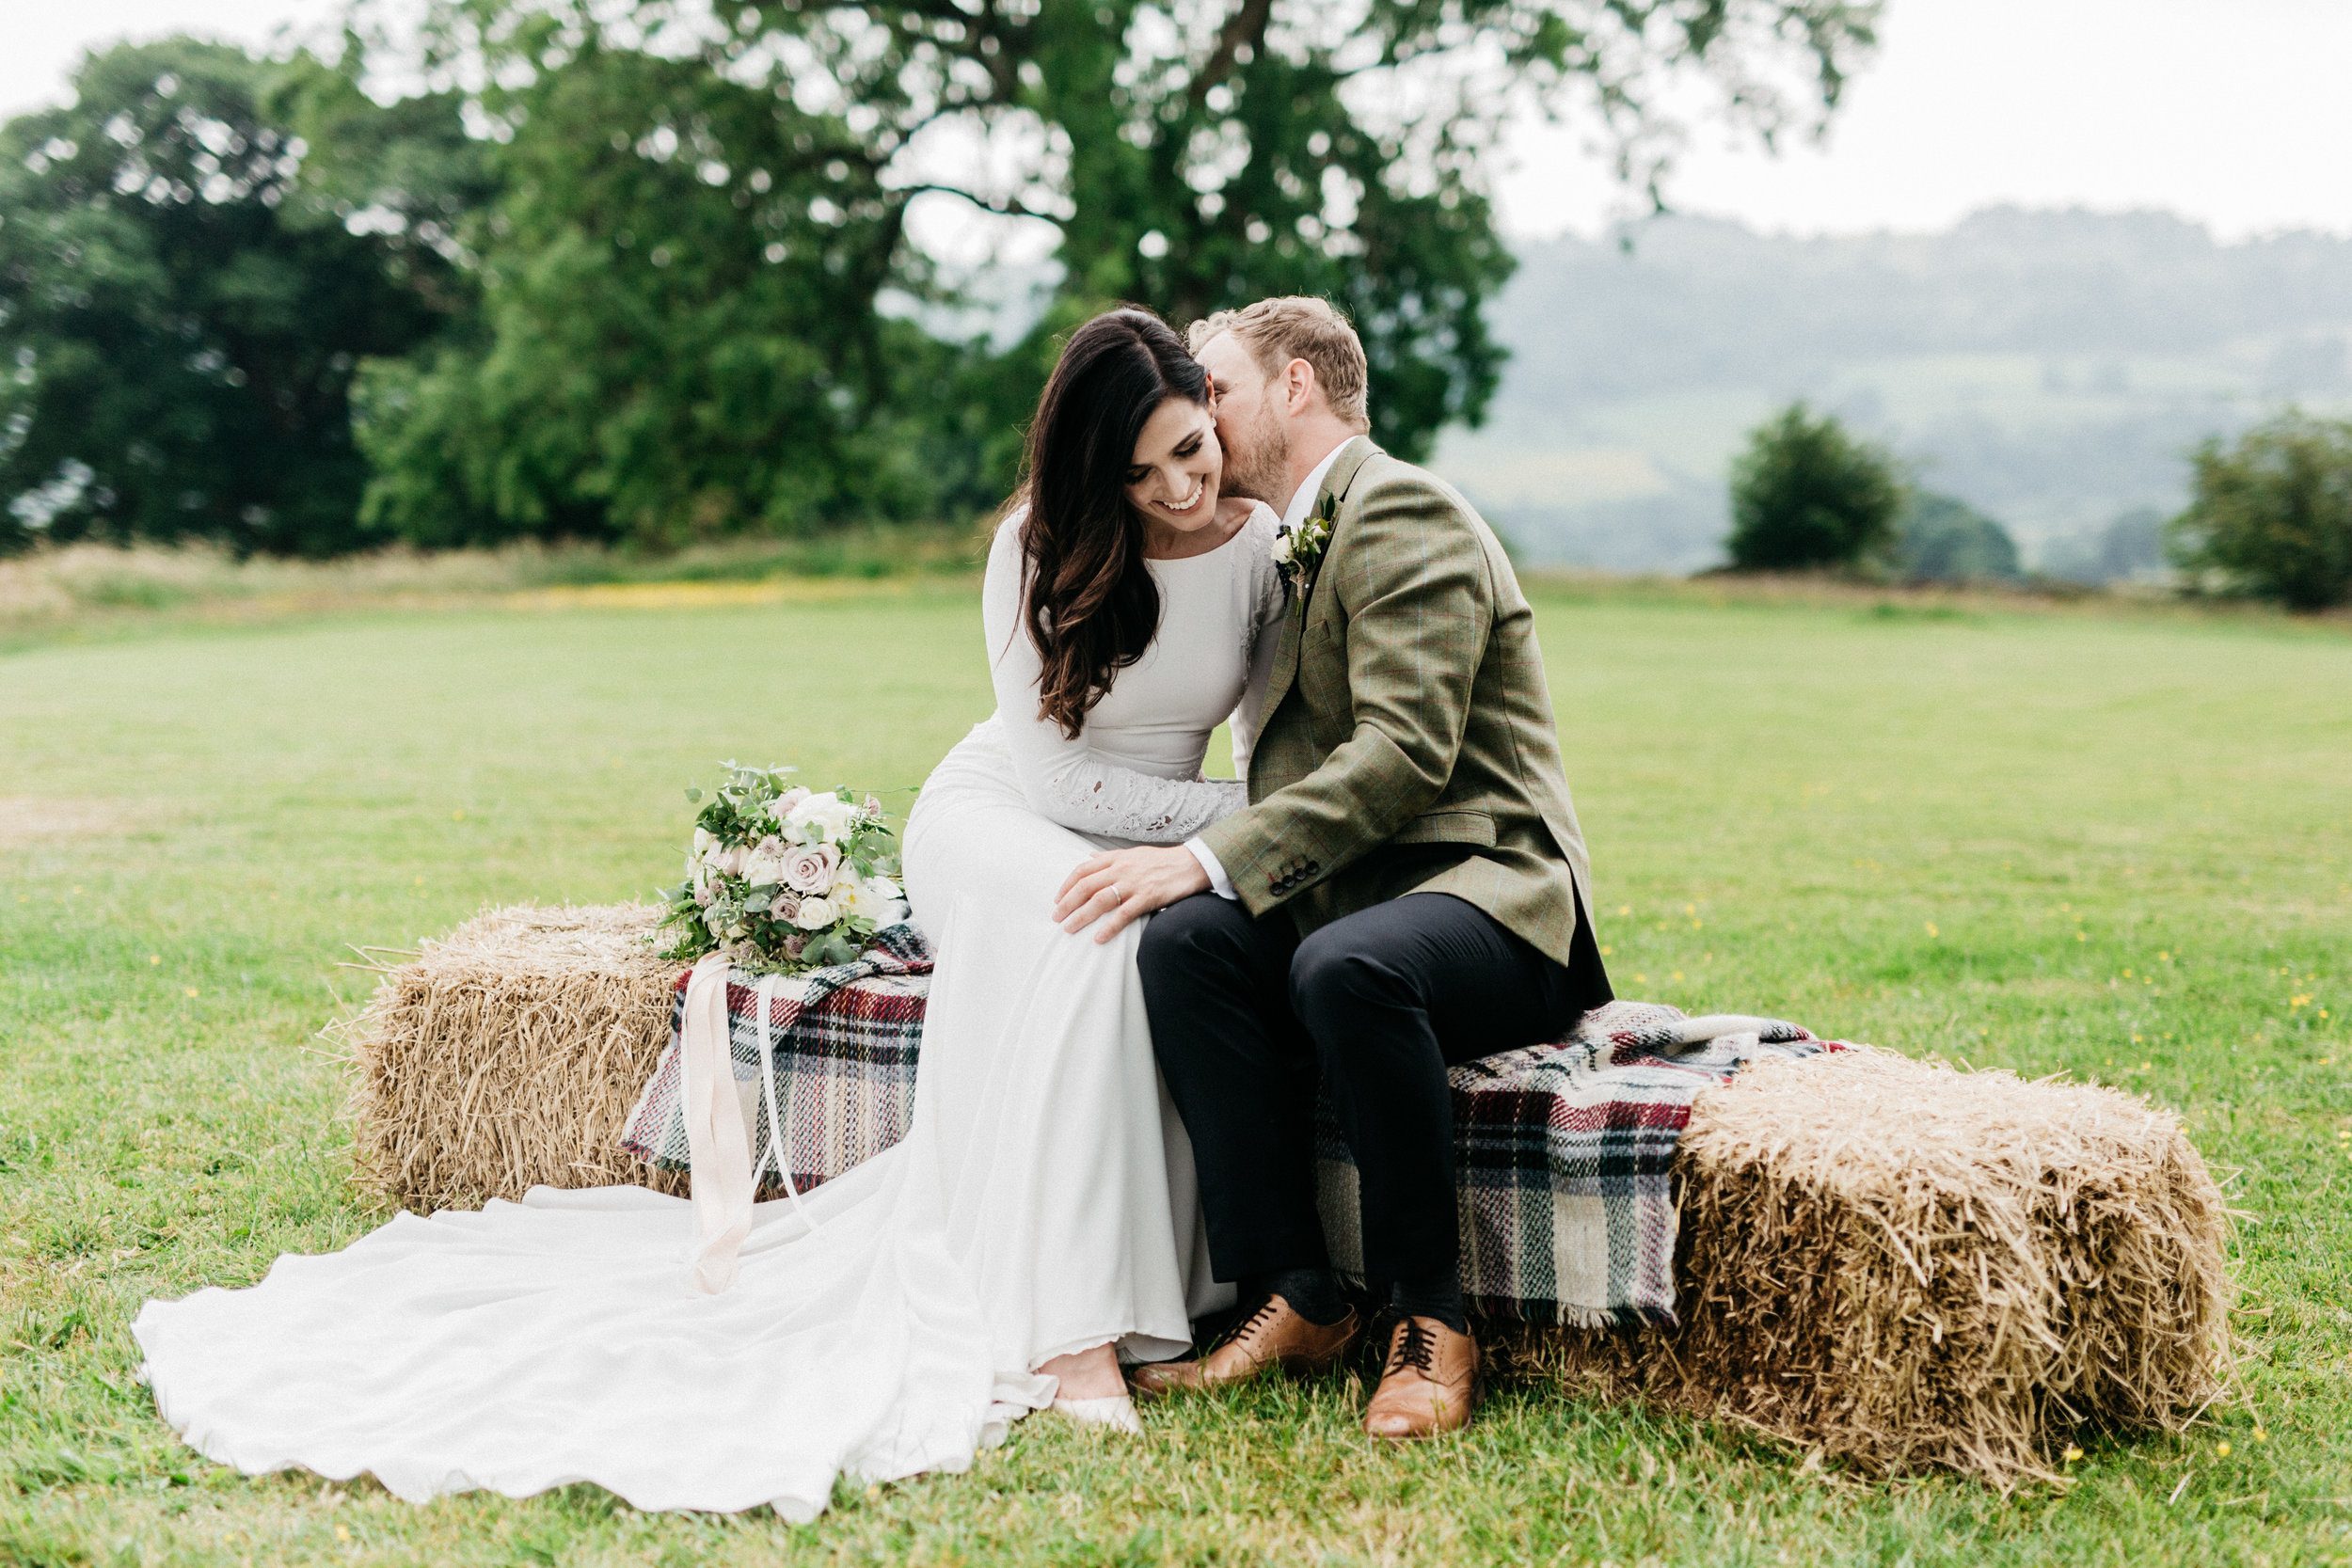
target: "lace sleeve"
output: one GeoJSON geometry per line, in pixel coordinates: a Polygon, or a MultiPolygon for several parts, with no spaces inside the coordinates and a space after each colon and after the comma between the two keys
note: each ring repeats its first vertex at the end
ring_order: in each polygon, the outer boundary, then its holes
{"type": "Polygon", "coordinates": [[[1056,823],[1084,832],[1141,843],[1178,844],[1247,804],[1246,788],[1239,783],[1172,780],[1104,762],[1091,753],[1083,731],[1073,739],[1039,713],[1041,662],[1021,612],[1025,572],[1018,539],[1019,513],[1003,523],[991,550],[983,594],[983,611],[999,724],[1007,739],[1019,782],[1031,809],[1056,823]]]}

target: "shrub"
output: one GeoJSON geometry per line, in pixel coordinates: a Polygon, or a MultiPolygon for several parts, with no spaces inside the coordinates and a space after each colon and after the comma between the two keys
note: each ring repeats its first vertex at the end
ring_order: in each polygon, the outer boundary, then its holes
{"type": "Polygon", "coordinates": [[[2192,505],[2170,525],[2169,549],[2177,565],[2218,578],[2230,588],[2310,611],[2352,599],[2352,421],[2323,420],[2292,409],[2245,434],[2233,448],[2209,437],[2195,452],[2192,505]]]}
{"type": "Polygon", "coordinates": [[[1906,492],[1896,463],[1882,448],[1851,436],[1834,416],[1813,417],[1802,402],[1793,404],[1752,433],[1747,449],[1733,463],[1730,490],[1732,531],[1725,545],[1735,569],[1773,570],[1855,565],[1888,544],[1906,492]]]}
{"type": "Polygon", "coordinates": [[[2021,572],[2017,546],[2000,523],[1955,497],[1918,489],[1909,494],[1897,523],[1894,551],[1895,565],[1907,577],[1942,581],[2017,578],[2021,572]]]}
{"type": "Polygon", "coordinates": [[[2153,507],[2137,507],[2118,515],[2103,528],[2052,542],[2043,551],[2039,570],[2046,577],[2090,584],[2161,579],[2167,567],[2164,541],[2167,519],[2163,512],[2153,507]]]}

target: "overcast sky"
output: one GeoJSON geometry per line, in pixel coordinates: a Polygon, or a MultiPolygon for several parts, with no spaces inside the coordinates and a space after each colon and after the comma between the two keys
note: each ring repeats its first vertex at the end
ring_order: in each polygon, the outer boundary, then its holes
{"type": "MultiPolygon", "coordinates": [[[[2352,0],[1890,0],[1880,57],[1856,82],[1824,148],[1788,148],[1777,158],[1728,146],[1721,130],[1700,132],[1667,193],[1676,206],[1795,232],[1937,229],[1986,204],[2165,208],[2205,222],[2229,238],[2294,227],[2352,233],[2352,0]]],[[[337,13],[331,0],[80,0],[65,6],[8,0],[8,48],[0,54],[0,117],[59,98],[73,62],[89,44],[182,30],[259,43],[283,22],[316,27],[337,13]]],[[[1592,230],[1626,204],[1576,132],[1531,125],[1513,140],[1511,166],[1497,172],[1506,227],[1518,235],[1592,230]]]]}

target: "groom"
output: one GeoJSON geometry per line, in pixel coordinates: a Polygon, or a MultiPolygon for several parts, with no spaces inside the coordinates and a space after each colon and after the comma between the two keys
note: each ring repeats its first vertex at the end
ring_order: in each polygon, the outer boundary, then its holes
{"type": "Polygon", "coordinates": [[[1071,876],[1056,911],[1072,931],[1098,922],[1099,939],[1153,910],[1138,956],[1155,1052],[1195,1150],[1215,1273],[1257,1307],[1234,1335],[1200,1360],[1142,1368],[1142,1391],[1220,1386],[1273,1370],[1321,1370],[1340,1359],[1360,1327],[1332,1272],[1316,1207],[1313,1111],[1318,1082],[1328,1095],[1359,1175],[1364,1271],[1396,1318],[1364,1426],[1375,1436],[1409,1439],[1463,1427],[1470,1417],[1478,1358],[1461,1296],[1449,1065],[1565,1035],[1581,1013],[1612,996],[1589,924],[1587,855],[1571,803],[1530,610],[1497,537],[1460,495],[1427,472],[1385,454],[1366,435],[1367,358],[1353,328],[1323,300],[1279,297],[1196,324],[1190,344],[1214,379],[1226,489],[1281,510],[1294,545],[1293,592],[1248,778],[1250,805],[1180,847],[1136,848],[1093,857],[1071,876]]]}

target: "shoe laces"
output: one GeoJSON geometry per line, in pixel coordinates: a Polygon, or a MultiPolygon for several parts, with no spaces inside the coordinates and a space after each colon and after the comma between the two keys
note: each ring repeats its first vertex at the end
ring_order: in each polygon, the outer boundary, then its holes
{"type": "Polygon", "coordinates": [[[1240,1343],[1249,1340],[1261,1330],[1271,1326],[1278,1314],[1281,1303],[1279,1297],[1268,1296],[1229,1337],[1228,1342],[1240,1343]]]}
{"type": "Polygon", "coordinates": [[[1418,1318],[1406,1318],[1391,1350],[1388,1370],[1392,1373],[1409,1367],[1425,1374],[1433,1373],[1437,1345],[1437,1338],[1418,1318]]]}

